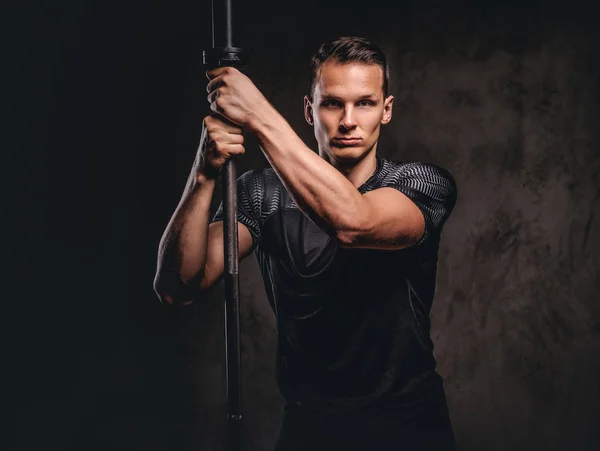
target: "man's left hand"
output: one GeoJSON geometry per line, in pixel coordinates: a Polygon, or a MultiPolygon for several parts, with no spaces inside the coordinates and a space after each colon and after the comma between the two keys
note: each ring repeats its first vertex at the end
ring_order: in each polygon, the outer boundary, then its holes
{"type": "Polygon", "coordinates": [[[225,117],[235,124],[243,127],[247,127],[252,119],[256,117],[257,113],[269,105],[268,101],[250,79],[244,74],[237,69],[232,67],[221,67],[209,70],[206,74],[210,81],[207,86],[208,100],[212,111],[225,117]]]}

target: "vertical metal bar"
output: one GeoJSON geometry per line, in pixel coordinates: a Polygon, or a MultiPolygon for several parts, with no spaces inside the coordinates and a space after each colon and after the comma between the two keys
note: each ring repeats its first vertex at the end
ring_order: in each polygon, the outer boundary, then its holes
{"type": "Polygon", "coordinates": [[[232,4],[232,0],[225,0],[226,31],[225,42],[225,47],[229,48],[233,47],[233,23],[232,4]]]}
{"type": "MultiPolygon", "coordinates": [[[[227,443],[226,448],[230,451],[242,451],[242,409],[240,339],[240,331],[239,265],[238,236],[237,205],[237,180],[235,158],[231,157],[225,164],[223,170],[224,245],[225,265],[224,279],[225,291],[225,366],[227,409],[227,443]]],[[[213,49],[223,50],[223,60],[228,60],[225,56],[227,49],[233,48],[233,16],[231,0],[220,0],[220,5],[215,5],[215,0],[212,0],[212,31],[213,49]]]]}
{"type": "Polygon", "coordinates": [[[242,408],[241,381],[239,303],[239,282],[237,216],[236,166],[233,160],[229,160],[225,168],[224,177],[224,223],[225,227],[224,244],[226,252],[225,298],[226,368],[227,391],[228,449],[232,451],[236,451],[241,449],[242,408]]]}

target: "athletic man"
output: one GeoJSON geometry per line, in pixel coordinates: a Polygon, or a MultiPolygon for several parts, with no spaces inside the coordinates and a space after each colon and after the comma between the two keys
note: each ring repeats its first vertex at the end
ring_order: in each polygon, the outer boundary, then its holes
{"type": "Polygon", "coordinates": [[[247,172],[238,179],[239,258],[256,252],[269,301],[276,315],[278,331],[277,376],[280,390],[285,400],[285,414],[276,450],[455,450],[442,380],[437,372],[430,332],[429,314],[434,296],[438,250],[442,228],[456,203],[456,187],[450,172],[432,163],[390,161],[377,154],[381,126],[390,122],[394,97],[388,94],[388,68],[384,52],[363,38],[343,38],[324,43],[312,59],[312,84],[304,102],[305,119],[313,128],[319,152],[310,149],[249,79],[235,68],[223,67],[209,70],[207,92],[213,115],[205,118],[199,151],[182,198],[161,240],[155,288],[162,301],[187,304],[221,278],[224,268],[222,209],[210,220],[210,202],[221,167],[230,156],[244,154],[243,129],[255,135],[271,167],[247,172]]]}

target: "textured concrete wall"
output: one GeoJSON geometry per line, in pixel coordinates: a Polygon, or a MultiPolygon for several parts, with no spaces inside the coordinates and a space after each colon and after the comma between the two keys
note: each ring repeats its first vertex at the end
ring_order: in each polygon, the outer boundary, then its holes
{"type": "MultiPolygon", "coordinates": [[[[308,59],[322,40],[339,35],[363,35],[379,43],[390,56],[392,93],[396,96],[393,121],[383,130],[381,152],[392,159],[432,161],[453,172],[459,188],[459,201],[443,232],[432,331],[440,372],[445,379],[452,421],[462,451],[596,450],[600,445],[600,341],[598,203],[600,180],[600,42],[592,12],[576,2],[523,3],[511,2],[399,2],[395,7],[331,1],[328,8],[311,0],[291,5],[263,0],[241,5],[243,43],[253,57],[247,71],[307,143],[315,143],[301,112],[308,81],[308,59]]],[[[15,385],[17,449],[222,450],[224,421],[223,300],[219,285],[203,305],[173,312],[159,305],[151,287],[159,238],[181,194],[195,152],[206,107],[201,52],[208,44],[208,5],[134,3],[120,7],[118,14],[104,2],[74,2],[65,9],[45,7],[20,34],[40,37],[39,42],[21,41],[28,69],[17,103],[27,114],[19,135],[28,183],[18,182],[18,213],[27,235],[18,244],[17,268],[19,289],[28,296],[16,331],[15,366],[21,373],[15,385]]],[[[241,264],[243,377],[246,451],[268,451],[274,443],[280,426],[282,403],[274,380],[275,324],[253,256],[241,264]]],[[[238,172],[267,164],[250,136],[247,155],[238,161],[238,172]]]]}

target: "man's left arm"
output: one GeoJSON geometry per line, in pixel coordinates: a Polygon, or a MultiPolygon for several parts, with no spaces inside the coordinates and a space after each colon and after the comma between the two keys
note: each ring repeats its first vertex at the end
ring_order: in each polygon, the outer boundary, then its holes
{"type": "Polygon", "coordinates": [[[456,185],[451,175],[444,169],[433,164],[410,163],[399,168],[392,174],[384,187],[361,194],[347,178],[331,165],[306,146],[278,113],[270,121],[266,115],[261,120],[262,124],[253,128],[265,155],[300,208],[318,225],[335,237],[342,247],[396,250],[422,244],[429,237],[438,233],[451,212],[456,201],[456,185]]]}
{"type": "Polygon", "coordinates": [[[427,218],[423,209],[404,192],[395,186],[377,189],[362,195],[344,175],[306,146],[287,122],[264,97],[247,77],[235,69],[221,68],[209,73],[210,82],[207,89],[210,93],[208,99],[214,112],[225,115],[231,121],[247,128],[255,134],[266,157],[298,205],[314,222],[333,236],[345,247],[388,249],[401,249],[422,241],[427,231],[427,218]]]}

